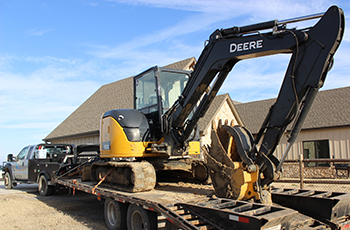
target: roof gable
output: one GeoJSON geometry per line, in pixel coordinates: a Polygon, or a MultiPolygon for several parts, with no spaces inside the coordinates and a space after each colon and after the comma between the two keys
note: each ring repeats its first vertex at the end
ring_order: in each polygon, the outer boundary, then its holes
{"type": "Polygon", "coordinates": [[[239,124],[243,124],[243,123],[229,95],[230,94],[222,94],[224,95],[219,95],[215,97],[213,101],[204,116],[205,117],[200,118],[198,122],[199,127],[200,131],[205,131],[210,124],[211,126],[211,122],[220,110],[220,109],[227,100],[229,107],[230,107],[235,118],[239,124]]]}

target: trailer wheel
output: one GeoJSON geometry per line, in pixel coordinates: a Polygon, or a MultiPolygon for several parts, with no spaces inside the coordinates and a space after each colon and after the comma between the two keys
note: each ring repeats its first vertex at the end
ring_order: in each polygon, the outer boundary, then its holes
{"type": "Polygon", "coordinates": [[[11,176],[9,172],[6,172],[4,176],[4,181],[5,189],[12,189],[13,187],[11,176]]]}
{"type": "Polygon", "coordinates": [[[128,230],[150,230],[157,229],[157,215],[155,212],[147,211],[141,207],[136,205],[129,205],[128,211],[127,214],[127,224],[128,230]]]}
{"type": "Polygon", "coordinates": [[[104,211],[105,221],[107,226],[109,230],[126,230],[126,218],[127,206],[128,205],[117,202],[111,198],[107,198],[105,201],[104,206],[104,211]]]}
{"type": "Polygon", "coordinates": [[[41,175],[39,179],[38,190],[39,190],[39,194],[42,196],[49,196],[53,194],[54,190],[54,186],[52,186],[48,185],[48,180],[46,176],[45,175],[41,175]]]}

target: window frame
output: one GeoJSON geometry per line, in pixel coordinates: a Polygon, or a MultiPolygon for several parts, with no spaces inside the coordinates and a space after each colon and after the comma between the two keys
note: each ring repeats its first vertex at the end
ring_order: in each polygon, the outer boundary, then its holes
{"type": "MultiPolygon", "coordinates": [[[[312,140],[302,141],[303,147],[303,158],[306,159],[330,159],[331,154],[330,153],[330,143],[329,139],[321,139],[319,140],[312,140]],[[327,149],[327,153],[325,153],[326,156],[328,152],[328,156],[326,157],[322,156],[321,158],[319,154],[321,150],[318,144],[316,144],[322,142],[327,142],[327,146],[325,146],[327,149]],[[305,144],[308,143],[313,143],[315,158],[311,158],[309,157],[310,153],[308,152],[309,148],[304,148],[306,147],[305,144]]],[[[330,167],[330,163],[328,162],[304,162],[304,167],[330,167]]]]}
{"type": "Polygon", "coordinates": [[[17,161],[22,160],[24,160],[25,159],[27,154],[29,150],[29,147],[31,146],[27,146],[23,148],[18,154],[16,158],[17,161]],[[21,155],[21,158],[19,158],[22,153],[23,151],[24,153],[23,158],[21,155]]]}

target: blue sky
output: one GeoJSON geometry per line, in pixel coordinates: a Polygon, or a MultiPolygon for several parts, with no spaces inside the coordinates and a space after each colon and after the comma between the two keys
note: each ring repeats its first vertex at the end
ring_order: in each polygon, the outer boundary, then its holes
{"type": "MultiPolygon", "coordinates": [[[[296,0],[268,0],[262,1],[244,0],[199,0],[195,1],[175,0],[64,0],[60,1],[44,0],[0,0],[0,161],[4,161],[8,153],[17,154],[23,146],[38,143],[46,136],[101,86],[136,74],[154,65],[163,66],[190,57],[198,58],[209,35],[216,29],[247,25],[274,19],[282,20],[326,11],[328,7],[335,4],[344,9],[346,18],[350,18],[350,3],[346,0],[333,1],[323,0],[300,1],[296,0]]],[[[219,93],[229,93],[233,100],[245,102],[276,97],[289,59],[288,54],[245,61],[236,65],[219,93]]],[[[350,37],[347,29],[344,39],[335,57],[334,67],[328,75],[324,89],[329,89],[350,86],[350,60],[348,56],[350,49],[350,37]]],[[[346,19],[347,28],[350,20],[346,19]]]]}

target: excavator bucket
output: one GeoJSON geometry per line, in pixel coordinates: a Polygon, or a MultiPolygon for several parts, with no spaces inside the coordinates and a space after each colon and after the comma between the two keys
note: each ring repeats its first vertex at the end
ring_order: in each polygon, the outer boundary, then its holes
{"type": "Polygon", "coordinates": [[[227,119],[223,125],[220,119],[217,126],[213,121],[211,133],[211,145],[204,149],[204,154],[211,179],[216,193],[219,197],[228,198],[239,200],[249,200],[251,199],[260,201],[263,203],[271,203],[271,199],[266,192],[262,192],[258,182],[259,171],[257,166],[253,162],[248,154],[254,150],[253,140],[250,133],[244,127],[238,126],[229,125],[227,119]]]}

